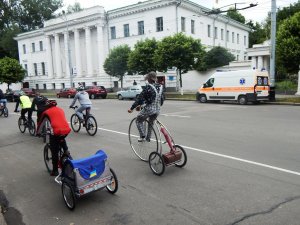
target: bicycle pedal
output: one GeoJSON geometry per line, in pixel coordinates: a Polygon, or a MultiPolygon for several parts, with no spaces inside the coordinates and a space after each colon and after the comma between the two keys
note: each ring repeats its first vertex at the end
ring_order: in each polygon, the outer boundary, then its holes
{"type": "Polygon", "coordinates": [[[168,142],[164,141],[163,140],[162,144],[166,144],[168,142]]]}

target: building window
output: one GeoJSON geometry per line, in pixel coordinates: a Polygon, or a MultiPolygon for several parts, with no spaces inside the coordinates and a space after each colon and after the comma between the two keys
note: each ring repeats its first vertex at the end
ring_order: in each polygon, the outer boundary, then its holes
{"type": "Polygon", "coordinates": [[[181,17],[181,31],[183,32],[187,31],[185,29],[185,17],[181,17]]]}
{"type": "Polygon", "coordinates": [[[36,84],[36,88],[38,91],[39,87],[39,84],[36,84]]]}
{"type": "Polygon", "coordinates": [[[28,76],[28,68],[27,64],[24,64],[25,74],[25,76],[28,76]]]}
{"type": "Polygon", "coordinates": [[[191,20],[191,33],[194,34],[195,34],[195,21],[193,20],[191,20]]]}
{"type": "Polygon", "coordinates": [[[235,35],[233,31],[232,33],[232,43],[234,43],[234,35],[235,35]]]}
{"type": "Polygon", "coordinates": [[[218,37],[218,28],[216,26],[214,29],[214,38],[217,39],[218,37]]]}
{"type": "Polygon", "coordinates": [[[63,89],[65,89],[65,83],[61,83],[62,90],[63,89]]]}
{"type": "Polygon", "coordinates": [[[46,89],[46,84],[43,84],[43,89],[46,90],[47,88],[46,89]]]}
{"type": "Polygon", "coordinates": [[[229,31],[227,31],[226,34],[226,41],[229,42],[229,31]]]}
{"type": "Polygon", "coordinates": [[[111,37],[111,39],[116,39],[116,30],[115,25],[114,27],[110,27],[111,37]]]}
{"type": "Polygon", "coordinates": [[[41,51],[43,51],[43,42],[41,41],[39,42],[40,50],[41,51]]]}
{"type": "Polygon", "coordinates": [[[35,43],[32,43],[32,52],[35,52],[35,43]]]}
{"type": "Polygon", "coordinates": [[[209,37],[211,37],[211,26],[209,24],[207,28],[208,36],[209,37]]]}
{"type": "Polygon", "coordinates": [[[158,32],[163,31],[163,17],[160,17],[156,18],[156,31],[158,32]]]}
{"type": "Polygon", "coordinates": [[[91,83],[94,84],[92,85],[97,86],[97,82],[96,81],[91,83]]]}
{"type": "Polygon", "coordinates": [[[35,76],[38,76],[37,65],[37,63],[34,63],[34,70],[35,76]]]}
{"type": "Polygon", "coordinates": [[[45,63],[43,62],[41,63],[42,69],[42,75],[45,75],[45,63]]]}
{"type": "Polygon", "coordinates": [[[221,29],[221,40],[224,40],[224,29],[221,29]]]}
{"type": "Polygon", "coordinates": [[[244,36],[244,44],[246,47],[246,36],[244,36]]]}
{"type": "Polygon", "coordinates": [[[124,29],[124,37],[129,37],[129,24],[125,24],[123,25],[124,29]]]}
{"type": "Polygon", "coordinates": [[[23,54],[26,54],[26,46],[27,45],[23,44],[23,54]]]}
{"type": "Polygon", "coordinates": [[[139,21],[138,24],[138,35],[143,35],[144,33],[144,21],[139,21]]]}
{"type": "Polygon", "coordinates": [[[52,89],[55,90],[56,88],[56,87],[55,83],[52,83],[52,89]]]}
{"type": "Polygon", "coordinates": [[[239,44],[239,34],[237,34],[237,44],[239,44]]]}
{"type": "Polygon", "coordinates": [[[236,56],[236,61],[239,61],[239,55],[236,56]]]}

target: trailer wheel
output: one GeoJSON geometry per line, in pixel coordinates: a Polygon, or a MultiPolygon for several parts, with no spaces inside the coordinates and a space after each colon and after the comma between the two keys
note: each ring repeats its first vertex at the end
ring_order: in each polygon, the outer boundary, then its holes
{"type": "Polygon", "coordinates": [[[245,95],[241,95],[240,97],[239,95],[238,102],[240,105],[246,105],[248,101],[246,96],[245,95]]]}
{"type": "Polygon", "coordinates": [[[202,94],[201,95],[200,94],[198,99],[200,103],[206,103],[207,102],[207,98],[206,95],[202,94]]]}

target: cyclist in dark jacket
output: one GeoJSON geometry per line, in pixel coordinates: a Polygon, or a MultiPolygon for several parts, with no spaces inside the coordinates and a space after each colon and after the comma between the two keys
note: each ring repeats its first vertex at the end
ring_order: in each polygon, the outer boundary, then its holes
{"type": "Polygon", "coordinates": [[[39,123],[40,117],[42,113],[46,108],[46,103],[48,99],[44,96],[39,94],[41,93],[37,92],[36,93],[36,97],[34,98],[31,106],[31,110],[33,111],[37,111],[37,123],[39,123]]]}
{"type": "Polygon", "coordinates": [[[145,78],[148,82],[146,86],[137,98],[136,100],[128,111],[130,113],[136,108],[138,109],[140,106],[145,105],[138,115],[136,121],[137,127],[139,131],[140,135],[140,137],[138,141],[141,142],[145,140],[149,141],[151,137],[151,129],[148,129],[149,132],[146,137],[144,126],[144,122],[148,117],[150,125],[153,126],[153,123],[155,119],[156,119],[160,112],[160,106],[162,106],[164,101],[163,87],[160,84],[156,83],[157,79],[156,73],[152,71],[152,72],[148,73],[145,78]]]}

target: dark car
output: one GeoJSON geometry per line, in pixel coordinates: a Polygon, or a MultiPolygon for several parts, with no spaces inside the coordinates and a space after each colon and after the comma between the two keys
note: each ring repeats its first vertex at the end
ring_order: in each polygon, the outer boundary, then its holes
{"type": "Polygon", "coordinates": [[[101,97],[103,99],[105,99],[107,96],[107,91],[104,86],[88,86],[84,88],[86,89],[85,90],[89,95],[91,99],[93,99],[101,97]]]}
{"type": "Polygon", "coordinates": [[[59,98],[62,97],[73,98],[76,94],[77,92],[75,88],[65,88],[61,90],[59,90],[61,91],[57,93],[57,97],[59,98]]]}
{"type": "Polygon", "coordinates": [[[7,101],[12,102],[14,102],[18,100],[20,96],[20,90],[11,90],[5,93],[5,98],[6,96],[7,101]]]}
{"type": "Polygon", "coordinates": [[[31,97],[35,97],[35,89],[31,88],[24,88],[20,89],[28,96],[31,97]]]}

